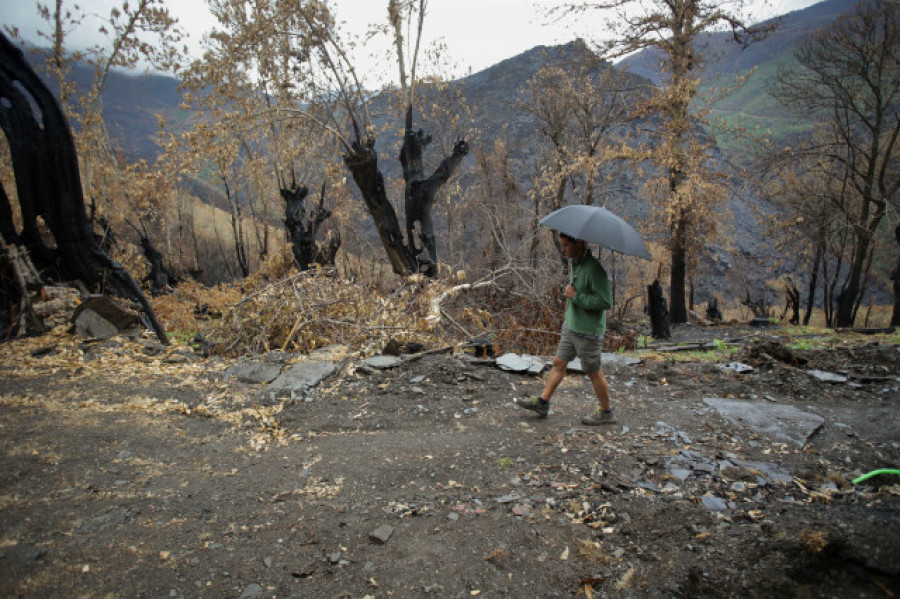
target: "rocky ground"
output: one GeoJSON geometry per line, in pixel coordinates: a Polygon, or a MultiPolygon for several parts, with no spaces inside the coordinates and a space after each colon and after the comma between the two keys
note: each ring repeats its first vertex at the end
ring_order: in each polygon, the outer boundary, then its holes
{"type": "Polygon", "coordinates": [[[546,420],[515,407],[513,399],[540,391],[540,375],[507,371],[464,353],[413,355],[388,368],[373,368],[336,350],[310,358],[278,355],[233,361],[199,358],[184,349],[163,349],[146,340],[85,342],[63,332],[0,345],[0,592],[3,596],[222,597],[694,597],[893,597],[900,591],[900,477],[885,473],[856,485],[851,480],[878,468],[900,468],[900,347],[896,336],[835,335],[789,340],[775,332],[689,327],[676,331],[678,339],[720,340],[704,355],[639,351],[606,366],[619,422],[603,428],[583,427],[578,419],[593,408],[589,383],[576,373],[565,380],[546,420]],[[278,391],[271,384],[246,382],[263,370],[273,376],[315,359],[316,380],[278,391]],[[724,341],[738,339],[733,354],[724,341]]]}

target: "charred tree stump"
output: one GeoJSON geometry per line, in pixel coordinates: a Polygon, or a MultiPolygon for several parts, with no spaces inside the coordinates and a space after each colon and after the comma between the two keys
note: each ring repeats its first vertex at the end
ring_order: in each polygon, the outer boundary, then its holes
{"type": "MultiPolygon", "coordinates": [[[[889,325],[892,327],[900,326],[900,252],[898,252],[898,258],[894,269],[891,274],[891,278],[893,282],[893,288],[894,300],[891,320],[889,325]]],[[[894,229],[896,242],[900,245],[900,224],[894,229]]]]}
{"type": "Polygon", "coordinates": [[[789,311],[792,313],[788,324],[795,325],[799,324],[800,318],[799,314],[801,298],[799,291],[792,281],[788,280],[786,284],[786,302],[784,311],[781,316],[780,320],[784,320],[789,311]]]}
{"type": "MultiPolygon", "coordinates": [[[[0,125],[8,142],[22,216],[23,231],[20,238],[38,267],[55,271],[62,278],[80,280],[90,287],[105,287],[108,291],[139,303],[161,343],[168,343],[165,333],[139,286],[125,269],[106,254],[98,243],[86,214],[76,152],[69,125],[56,100],[27,63],[21,51],[0,33],[0,125]],[[38,226],[42,219],[54,238],[56,247],[52,249],[42,241],[38,226]]],[[[16,229],[12,222],[0,223],[0,230],[16,229]]],[[[4,210],[0,210],[0,218],[5,218],[4,210]]]]}
{"type": "Polygon", "coordinates": [[[308,195],[309,189],[305,186],[298,186],[293,181],[289,187],[281,186],[280,194],[285,203],[285,216],[284,223],[287,229],[292,246],[292,253],[297,267],[302,271],[307,270],[312,260],[312,244],[307,236],[307,230],[304,201],[308,195]]]}
{"type": "MultiPolygon", "coordinates": [[[[178,278],[173,269],[165,265],[163,254],[153,245],[143,220],[139,220],[142,227],[138,228],[126,218],[125,222],[133,228],[138,234],[144,257],[150,265],[150,272],[141,280],[150,284],[151,295],[155,297],[172,291],[173,287],[177,284],[178,278]]],[[[99,236],[97,241],[102,245],[103,236],[99,236]]]]}
{"type": "Polygon", "coordinates": [[[156,296],[171,292],[172,288],[177,284],[177,277],[173,270],[164,264],[163,256],[156,248],[151,241],[146,235],[142,235],[140,239],[143,252],[150,265],[151,271],[145,276],[144,280],[150,283],[150,290],[152,295],[156,296]]]}
{"type": "Polygon", "coordinates": [[[337,231],[329,231],[324,242],[321,243],[317,242],[316,245],[315,262],[323,266],[334,266],[336,261],[336,255],[341,246],[342,241],[340,235],[337,231]]]}
{"type": "Polygon", "coordinates": [[[358,141],[353,142],[350,150],[345,156],[345,163],[362,195],[370,214],[373,218],[382,244],[386,251],[394,272],[399,275],[404,276],[412,274],[416,268],[416,261],[403,241],[403,236],[396,213],[387,197],[383,176],[378,167],[378,158],[374,146],[374,140],[369,139],[363,144],[358,141]]]}
{"type": "Polygon", "coordinates": [[[293,180],[289,187],[282,183],[280,193],[285,202],[285,217],[284,222],[291,240],[293,257],[300,271],[308,270],[313,263],[325,265],[333,263],[341,242],[339,236],[330,235],[327,246],[321,247],[316,241],[316,236],[320,226],[333,213],[324,208],[325,188],[323,184],[318,205],[307,219],[305,204],[309,191],[307,187],[298,185],[293,180]]]}
{"type": "Polygon", "coordinates": [[[706,311],[706,317],[710,320],[716,322],[722,320],[723,316],[718,306],[718,300],[714,296],[709,302],[706,311]]]}
{"type": "Polygon", "coordinates": [[[436,240],[431,212],[434,200],[439,190],[450,178],[469,150],[468,142],[461,140],[457,141],[450,156],[446,157],[429,177],[425,178],[422,154],[432,138],[421,129],[412,130],[412,107],[408,106],[406,116],[406,126],[404,140],[399,157],[403,171],[405,183],[405,208],[407,243],[410,252],[415,258],[418,269],[430,277],[437,275],[437,257],[436,240]],[[419,239],[422,247],[416,247],[415,232],[416,224],[419,225],[419,239]]]}
{"type": "Polygon", "coordinates": [[[669,312],[666,300],[663,294],[663,288],[657,279],[653,284],[648,286],[649,312],[651,323],[652,337],[656,339],[667,339],[671,337],[670,329],[669,312]]]}
{"type": "Polygon", "coordinates": [[[765,298],[752,299],[749,289],[746,292],[746,297],[742,302],[743,305],[749,308],[757,319],[764,319],[769,317],[769,308],[765,298]]]}

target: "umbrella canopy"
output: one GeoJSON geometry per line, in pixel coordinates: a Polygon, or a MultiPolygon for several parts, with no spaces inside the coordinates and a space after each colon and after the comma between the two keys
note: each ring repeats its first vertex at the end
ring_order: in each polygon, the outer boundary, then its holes
{"type": "Polygon", "coordinates": [[[625,254],[651,260],[651,257],[641,237],[632,227],[619,217],[601,207],[582,205],[570,205],[555,211],[542,219],[539,224],[578,239],[591,243],[625,254]]]}

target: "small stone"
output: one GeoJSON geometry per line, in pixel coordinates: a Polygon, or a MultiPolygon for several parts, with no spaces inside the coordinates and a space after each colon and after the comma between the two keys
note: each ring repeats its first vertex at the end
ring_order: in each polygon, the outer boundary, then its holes
{"type": "Polygon", "coordinates": [[[378,355],[364,360],[364,364],[369,367],[381,370],[394,368],[395,367],[402,363],[402,359],[396,356],[382,355],[378,355]]]}
{"type": "Polygon", "coordinates": [[[834,384],[846,383],[848,381],[848,377],[838,374],[817,370],[809,370],[808,374],[819,381],[834,384]]]}
{"type": "Polygon", "coordinates": [[[727,364],[721,365],[716,365],[722,370],[735,372],[737,374],[748,374],[754,372],[754,368],[744,363],[736,362],[732,362],[727,364]]]}
{"type": "Polygon", "coordinates": [[[700,462],[702,463],[696,463],[692,465],[693,471],[697,472],[710,475],[715,473],[715,466],[711,464],[700,462]]]}
{"type": "Polygon", "coordinates": [[[708,495],[704,495],[701,499],[704,507],[708,510],[714,512],[722,512],[727,511],[728,507],[727,503],[721,498],[708,495]]]}
{"type": "Polygon", "coordinates": [[[692,470],[682,469],[671,469],[670,473],[681,481],[683,482],[694,473],[692,470]]]}
{"type": "Polygon", "coordinates": [[[239,597],[239,599],[249,599],[257,597],[261,595],[263,591],[262,587],[259,584],[253,583],[246,587],[242,593],[239,597]]]}
{"type": "Polygon", "coordinates": [[[394,527],[387,524],[383,524],[372,531],[369,535],[370,540],[379,544],[385,544],[390,538],[395,530],[394,527]]]}

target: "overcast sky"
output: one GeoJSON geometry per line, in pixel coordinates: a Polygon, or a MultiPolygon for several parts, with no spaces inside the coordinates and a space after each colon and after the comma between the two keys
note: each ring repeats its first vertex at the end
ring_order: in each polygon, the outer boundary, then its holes
{"type": "MultiPolygon", "coordinates": [[[[567,22],[548,26],[544,10],[567,0],[429,0],[423,36],[426,45],[441,40],[457,68],[449,75],[459,76],[478,71],[539,45],[553,45],[565,43],[577,38],[598,39],[597,21],[567,22]]],[[[189,34],[188,45],[193,56],[200,57],[202,35],[216,24],[207,10],[205,0],[164,0],[170,11],[189,34]]],[[[329,3],[335,7],[339,21],[345,21],[348,30],[362,35],[369,23],[385,23],[387,0],[333,0],[329,3]]],[[[0,0],[0,24],[18,27],[23,38],[33,43],[40,43],[36,30],[48,28],[38,15],[37,0],[0,0]]],[[[817,0],[754,0],[751,18],[761,20],[814,4],[817,0]]],[[[89,17],[69,38],[71,48],[83,48],[98,42],[99,19],[89,17]]],[[[81,0],[77,2],[87,14],[107,15],[113,5],[121,6],[123,0],[81,0]]],[[[64,0],[65,5],[71,5],[73,0],[64,0]]],[[[47,4],[52,4],[52,0],[43,0],[47,4]]]]}

